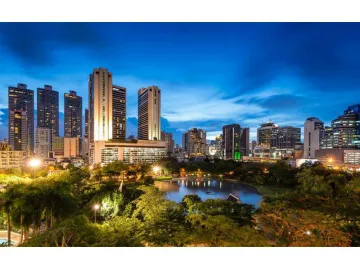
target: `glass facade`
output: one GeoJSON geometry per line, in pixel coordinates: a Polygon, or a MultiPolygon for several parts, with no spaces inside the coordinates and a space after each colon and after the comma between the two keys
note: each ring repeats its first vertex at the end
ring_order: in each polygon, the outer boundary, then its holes
{"type": "Polygon", "coordinates": [[[126,164],[148,163],[152,163],[162,158],[166,157],[166,149],[164,148],[150,148],[128,147],[124,147],[123,150],[123,162],[126,164]]]}

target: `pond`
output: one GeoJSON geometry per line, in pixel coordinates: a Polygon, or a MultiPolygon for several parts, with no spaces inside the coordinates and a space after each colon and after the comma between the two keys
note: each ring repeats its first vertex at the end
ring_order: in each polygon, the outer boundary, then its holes
{"type": "Polygon", "coordinates": [[[184,196],[190,194],[195,194],[199,196],[202,200],[219,198],[222,199],[226,199],[230,193],[236,196],[240,199],[242,203],[251,204],[258,208],[262,200],[261,194],[253,187],[242,183],[230,182],[225,180],[215,179],[205,179],[199,180],[183,178],[181,179],[175,179],[167,181],[155,181],[155,186],[160,190],[166,192],[166,197],[170,200],[177,202],[181,202],[184,196]]]}

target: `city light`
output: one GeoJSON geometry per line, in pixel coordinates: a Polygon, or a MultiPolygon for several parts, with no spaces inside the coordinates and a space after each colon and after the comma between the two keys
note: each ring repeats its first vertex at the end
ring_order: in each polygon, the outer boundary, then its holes
{"type": "Polygon", "coordinates": [[[29,162],[29,166],[33,168],[39,167],[41,163],[42,162],[38,159],[31,159],[29,162]]]}
{"type": "Polygon", "coordinates": [[[307,231],[306,232],[307,235],[311,235],[311,233],[309,230],[307,231]]]}
{"type": "Polygon", "coordinates": [[[156,174],[160,171],[160,167],[158,166],[154,166],[153,169],[154,173],[156,174]]]}
{"type": "Polygon", "coordinates": [[[328,160],[329,163],[332,163],[333,161],[332,157],[331,159],[330,157],[328,160]]]}

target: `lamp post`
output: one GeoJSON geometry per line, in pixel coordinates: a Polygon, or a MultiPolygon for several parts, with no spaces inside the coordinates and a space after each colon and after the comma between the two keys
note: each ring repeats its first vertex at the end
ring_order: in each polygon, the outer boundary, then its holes
{"type": "Polygon", "coordinates": [[[32,178],[35,178],[35,168],[39,167],[41,163],[42,162],[38,159],[34,158],[29,161],[29,165],[32,169],[32,178]]]}
{"type": "Polygon", "coordinates": [[[97,210],[101,209],[100,208],[100,205],[99,204],[95,204],[93,208],[94,208],[95,218],[95,224],[96,222],[96,218],[97,210]]]}

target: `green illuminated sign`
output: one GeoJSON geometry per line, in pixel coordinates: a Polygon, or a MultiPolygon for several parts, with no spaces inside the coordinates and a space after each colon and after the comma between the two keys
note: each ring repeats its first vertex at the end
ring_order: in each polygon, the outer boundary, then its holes
{"type": "Polygon", "coordinates": [[[240,160],[241,159],[241,155],[239,151],[235,151],[234,154],[234,160],[240,160]]]}

